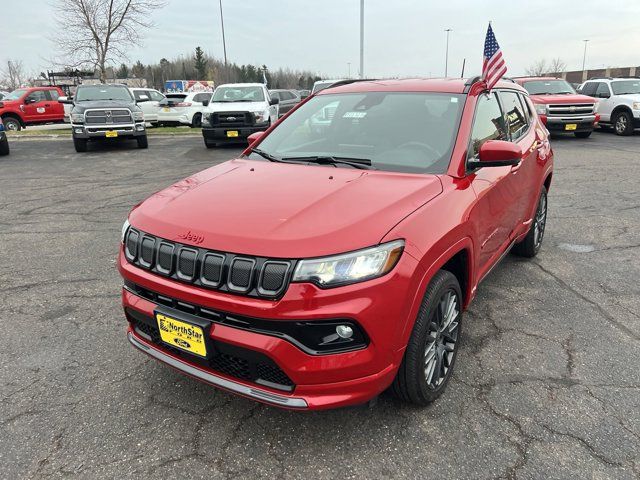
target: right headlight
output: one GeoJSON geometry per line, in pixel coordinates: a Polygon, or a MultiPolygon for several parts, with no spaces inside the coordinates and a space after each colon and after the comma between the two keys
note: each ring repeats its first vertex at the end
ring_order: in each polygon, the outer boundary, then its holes
{"type": "Polygon", "coordinates": [[[537,114],[542,115],[547,115],[547,111],[548,111],[547,105],[543,104],[536,104],[535,107],[537,114]]]}
{"type": "Polygon", "coordinates": [[[75,123],[79,124],[84,123],[85,119],[85,118],[84,114],[80,113],[71,113],[70,117],[71,121],[71,123],[75,123]]]}
{"type": "Polygon", "coordinates": [[[321,287],[332,287],[365,281],[384,275],[393,269],[401,256],[405,244],[403,240],[397,240],[391,242],[352,252],[321,258],[306,259],[299,262],[292,278],[292,282],[309,282],[314,283],[321,287]]]}
{"type": "Polygon", "coordinates": [[[212,113],[204,113],[202,117],[202,122],[205,123],[211,123],[211,119],[212,113]]]}

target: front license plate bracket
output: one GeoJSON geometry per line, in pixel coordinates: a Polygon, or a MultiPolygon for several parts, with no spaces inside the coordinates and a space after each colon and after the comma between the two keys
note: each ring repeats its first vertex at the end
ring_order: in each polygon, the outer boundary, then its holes
{"type": "Polygon", "coordinates": [[[159,329],[162,342],[172,347],[201,358],[206,358],[211,355],[214,349],[210,337],[211,322],[202,319],[186,313],[166,308],[159,308],[154,311],[155,320],[159,329]]]}

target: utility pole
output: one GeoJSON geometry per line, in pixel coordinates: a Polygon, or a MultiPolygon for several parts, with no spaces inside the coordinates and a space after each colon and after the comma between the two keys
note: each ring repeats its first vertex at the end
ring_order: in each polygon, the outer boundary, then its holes
{"type": "Polygon", "coordinates": [[[590,40],[589,39],[585,39],[584,41],[583,39],[584,45],[584,50],[583,57],[582,70],[584,73],[585,68],[586,54],[587,48],[587,44],[590,40]]]}
{"type": "Polygon", "coordinates": [[[359,74],[360,78],[364,78],[364,0],[361,0],[360,3],[360,69],[359,74]]]}
{"type": "Polygon", "coordinates": [[[447,77],[448,75],[448,60],[449,40],[449,35],[452,30],[451,28],[447,28],[449,29],[445,29],[446,35],[446,45],[445,64],[445,75],[443,76],[447,77]]]}
{"type": "Polygon", "coordinates": [[[220,12],[221,19],[222,37],[223,43],[224,61],[225,67],[227,64],[227,60],[226,43],[224,25],[223,15],[222,0],[219,0],[220,12]]]}

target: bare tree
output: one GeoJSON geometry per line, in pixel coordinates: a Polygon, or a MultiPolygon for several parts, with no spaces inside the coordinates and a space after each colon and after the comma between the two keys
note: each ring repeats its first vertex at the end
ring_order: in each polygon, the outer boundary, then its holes
{"type": "Polygon", "coordinates": [[[115,60],[127,58],[127,48],[141,45],[142,32],[153,25],[150,19],[152,12],[166,4],[166,0],[57,0],[56,4],[58,28],[56,32],[56,37],[52,39],[57,46],[65,65],[69,67],[91,66],[98,70],[102,83],[107,82],[107,65],[115,65],[115,60]]]}
{"type": "Polygon", "coordinates": [[[566,63],[560,58],[554,58],[553,60],[552,58],[549,68],[549,73],[561,73],[565,71],[566,69],[566,63]]]}
{"type": "Polygon", "coordinates": [[[525,70],[526,74],[532,76],[540,76],[544,75],[549,72],[549,68],[545,59],[541,59],[536,61],[530,66],[525,70]]]}
{"type": "Polygon", "coordinates": [[[1,83],[10,89],[13,90],[22,86],[26,80],[24,71],[23,62],[18,60],[8,60],[6,69],[2,70],[2,76],[1,83]]]}

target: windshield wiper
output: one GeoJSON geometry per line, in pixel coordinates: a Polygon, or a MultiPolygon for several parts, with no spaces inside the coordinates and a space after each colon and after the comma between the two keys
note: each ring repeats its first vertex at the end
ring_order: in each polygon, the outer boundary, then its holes
{"type": "Polygon", "coordinates": [[[313,163],[323,165],[336,165],[340,164],[344,165],[348,165],[358,169],[363,169],[368,170],[375,169],[372,165],[371,160],[367,159],[352,158],[346,157],[324,156],[309,156],[307,157],[288,157],[282,158],[282,161],[297,161],[313,163]]]}
{"type": "Polygon", "coordinates": [[[255,148],[250,151],[253,153],[255,153],[270,161],[275,162],[283,162],[283,160],[272,155],[262,150],[255,148]]]}

